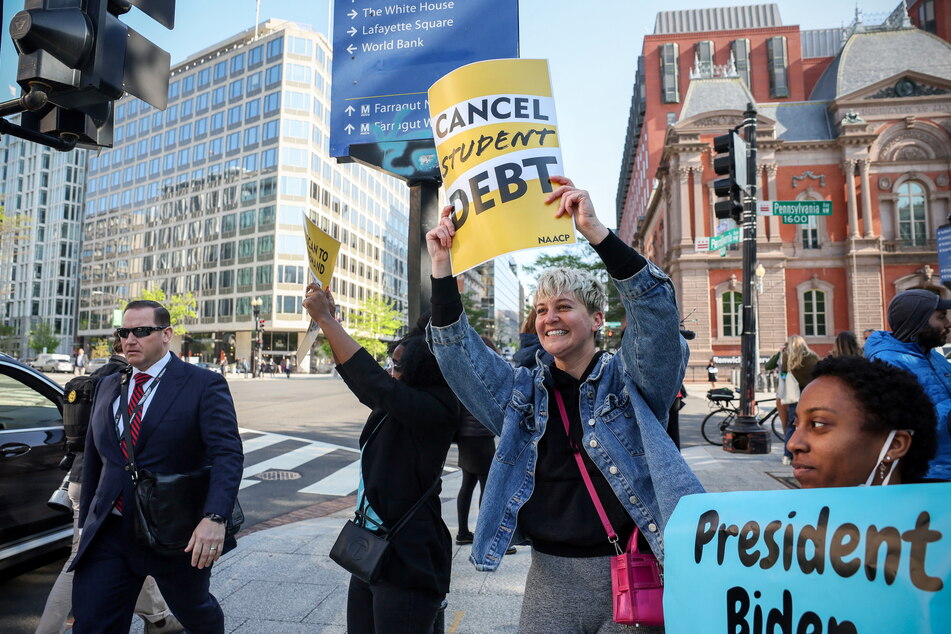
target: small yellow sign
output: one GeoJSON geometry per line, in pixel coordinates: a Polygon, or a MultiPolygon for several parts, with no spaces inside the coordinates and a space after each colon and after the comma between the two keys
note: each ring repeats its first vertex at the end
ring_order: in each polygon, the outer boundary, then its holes
{"type": "Polygon", "coordinates": [[[68,395],[67,398],[67,402],[70,403],[76,402],[75,401],[77,397],[77,393],[75,390],[71,390],[68,395]]]}
{"type": "Polygon", "coordinates": [[[555,218],[556,207],[544,204],[544,196],[554,190],[549,177],[564,174],[547,60],[500,59],[466,65],[442,77],[429,90],[431,122],[447,198],[455,209],[453,217],[456,233],[451,250],[452,271],[455,275],[502,254],[528,248],[576,242],[571,217],[555,218]]]}
{"type": "Polygon", "coordinates": [[[340,248],[340,242],[336,240],[318,227],[316,223],[305,213],[304,218],[305,236],[310,270],[322,288],[328,288],[340,248]]]}

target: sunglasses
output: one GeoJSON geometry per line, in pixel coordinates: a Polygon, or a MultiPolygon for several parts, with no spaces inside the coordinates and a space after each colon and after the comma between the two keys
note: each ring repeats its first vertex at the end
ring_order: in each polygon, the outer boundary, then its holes
{"type": "Polygon", "coordinates": [[[392,361],[386,365],[385,370],[391,370],[395,372],[402,372],[403,367],[399,362],[392,361]]]}
{"type": "Polygon", "coordinates": [[[139,326],[141,327],[127,328],[119,328],[115,330],[115,336],[122,339],[126,339],[130,334],[134,334],[136,338],[143,338],[148,336],[153,332],[162,331],[167,327],[153,326],[139,326]]]}

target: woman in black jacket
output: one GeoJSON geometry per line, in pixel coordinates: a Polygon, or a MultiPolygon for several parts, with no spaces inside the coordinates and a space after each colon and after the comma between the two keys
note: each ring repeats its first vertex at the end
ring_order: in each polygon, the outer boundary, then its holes
{"type": "MultiPolygon", "coordinates": [[[[361,462],[357,522],[377,531],[392,528],[427,492],[441,475],[445,458],[459,421],[459,404],[446,383],[422,336],[408,336],[393,350],[391,366],[385,370],[337,323],[332,295],[312,284],[307,288],[304,306],[323,331],[333,352],[338,372],[358,399],[372,410],[360,436],[361,462]]],[[[438,485],[393,539],[380,581],[370,584],[351,576],[348,598],[347,617],[348,631],[361,633],[404,632],[413,634],[430,632],[440,605],[450,586],[451,536],[442,519],[438,485]]]]}

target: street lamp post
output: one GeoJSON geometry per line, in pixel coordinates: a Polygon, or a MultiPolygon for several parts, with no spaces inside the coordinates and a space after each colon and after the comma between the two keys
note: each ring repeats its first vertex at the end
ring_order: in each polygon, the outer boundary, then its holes
{"type": "Polygon", "coordinates": [[[764,390],[767,389],[765,378],[763,374],[760,370],[760,302],[764,287],[763,284],[766,271],[762,264],[757,264],[755,271],[755,286],[756,292],[755,296],[756,306],[755,310],[757,323],[755,343],[755,373],[758,388],[760,384],[760,377],[764,378],[762,385],[764,390]]]}
{"type": "Polygon", "coordinates": [[[262,298],[253,298],[251,302],[254,326],[254,336],[252,341],[251,354],[252,378],[257,378],[259,374],[259,358],[258,360],[259,352],[258,348],[259,344],[259,320],[260,310],[263,303],[262,298]]]}

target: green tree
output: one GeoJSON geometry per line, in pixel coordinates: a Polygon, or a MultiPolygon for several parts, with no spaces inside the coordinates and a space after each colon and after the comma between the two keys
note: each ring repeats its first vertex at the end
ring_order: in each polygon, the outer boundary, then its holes
{"type": "Polygon", "coordinates": [[[108,359],[113,353],[112,339],[105,337],[93,339],[91,343],[90,358],[104,358],[108,359]]]}
{"type": "Polygon", "coordinates": [[[161,288],[151,288],[143,291],[136,299],[156,301],[163,304],[169,312],[174,335],[182,336],[186,334],[187,330],[184,324],[187,319],[197,318],[197,300],[190,291],[183,295],[176,294],[168,297],[161,288]]]}
{"type": "Polygon", "coordinates": [[[60,344],[60,339],[54,334],[52,326],[46,322],[39,322],[30,332],[29,347],[38,354],[43,353],[45,349],[48,352],[56,349],[60,344]]]}
{"type": "MultiPolygon", "coordinates": [[[[537,275],[546,269],[556,267],[572,268],[587,271],[604,284],[607,292],[607,304],[604,315],[605,321],[621,321],[624,316],[624,308],[617,289],[611,280],[603,263],[596,253],[584,238],[579,238],[578,243],[570,246],[556,254],[545,253],[537,257],[532,264],[523,266],[523,270],[530,275],[537,275]]],[[[614,329],[615,334],[610,341],[604,341],[609,346],[616,346],[620,338],[620,329],[614,329]]]]}
{"type": "Polygon", "coordinates": [[[468,320],[471,326],[480,334],[488,334],[489,327],[490,323],[487,317],[486,311],[476,299],[473,292],[470,291],[463,294],[461,297],[464,309],[468,320]]]}
{"type": "Polygon", "coordinates": [[[349,325],[354,339],[363,347],[378,361],[384,360],[388,349],[387,343],[382,339],[392,337],[403,325],[402,316],[400,312],[394,309],[388,302],[378,295],[369,295],[356,311],[349,313],[349,325]]]}

